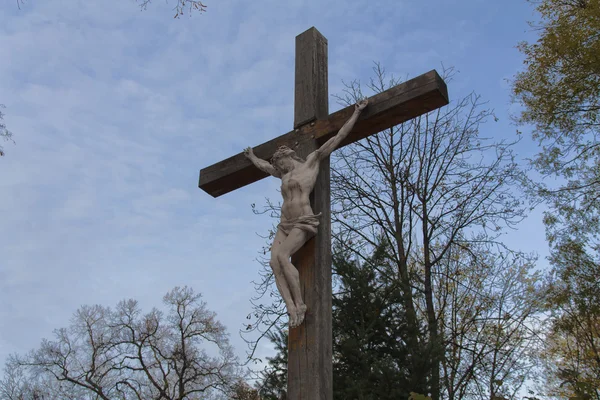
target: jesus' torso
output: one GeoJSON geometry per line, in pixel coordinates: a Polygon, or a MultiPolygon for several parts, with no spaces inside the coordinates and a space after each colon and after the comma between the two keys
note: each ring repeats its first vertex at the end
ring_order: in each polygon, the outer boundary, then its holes
{"type": "Polygon", "coordinates": [[[310,166],[306,163],[300,163],[292,170],[286,173],[282,177],[281,192],[283,199],[283,203],[281,209],[281,218],[288,221],[293,220],[299,217],[314,214],[310,204],[309,196],[314,187],[318,173],[318,162],[314,166],[310,166]]]}

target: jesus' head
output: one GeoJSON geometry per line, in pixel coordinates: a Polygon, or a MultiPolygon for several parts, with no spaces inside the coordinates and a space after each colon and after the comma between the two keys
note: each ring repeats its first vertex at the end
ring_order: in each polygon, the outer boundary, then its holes
{"type": "Polygon", "coordinates": [[[297,155],[294,150],[286,146],[280,146],[277,150],[273,155],[270,162],[273,166],[279,170],[284,173],[288,172],[294,168],[294,161],[303,163],[305,161],[297,155]]]}

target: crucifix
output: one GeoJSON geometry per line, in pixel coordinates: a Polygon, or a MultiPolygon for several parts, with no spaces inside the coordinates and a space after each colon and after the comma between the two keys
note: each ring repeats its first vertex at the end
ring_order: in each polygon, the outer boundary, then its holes
{"type": "Polygon", "coordinates": [[[290,209],[282,211],[282,217],[272,250],[272,266],[276,275],[278,271],[273,264],[273,256],[282,270],[287,267],[288,274],[284,273],[282,279],[276,281],[290,314],[287,396],[288,400],[332,400],[332,297],[330,194],[330,168],[329,153],[336,148],[342,147],[448,104],[447,87],[442,78],[433,70],[332,114],[328,113],[327,39],[313,27],[296,37],[294,127],[292,131],[200,170],[199,187],[212,196],[217,197],[271,175],[282,178],[282,194],[286,205],[286,196],[306,195],[301,190],[312,187],[308,208],[301,204],[292,204],[290,209]],[[291,245],[278,246],[292,235],[291,245]],[[299,287],[295,287],[295,280],[299,280],[299,287]],[[282,287],[287,281],[288,287],[282,287]]]}

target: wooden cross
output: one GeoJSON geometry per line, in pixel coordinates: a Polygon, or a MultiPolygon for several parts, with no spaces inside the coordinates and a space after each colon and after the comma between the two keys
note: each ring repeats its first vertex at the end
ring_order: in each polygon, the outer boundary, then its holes
{"type": "MultiPolygon", "coordinates": [[[[305,320],[299,327],[290,329],[288,345],[288,379],[287,388],[288,400],[332,400],[332,305],[331,252],[330,183],[330,162],[328,158],[321,162],[319,175],[311,197],[311,205],[315,214],[323,213],[317,235],[306,243],[293,257],[292,262],[299,270],[302,293],[307,309],[305,320]]],[[[327,40],[313,27],[296,37],[295,84],[294,130],[253,148],[257,157],[269,160],[279,146],[285,145],[295,150],[298,155],[304,158],[330,138],[334,136],[354,111],[354,106],[347,107],[332,114],[328,114],[328,87],[327,40]]],[[[433,70],[369,98],[368,106],[361,114],[353,130],[339,147],[344,146],[448,104],[448,97],[446,84],[436,71],[433,70]]],[[[243,154],[240,153],[200,170],[199,187],[212,196],[217,197],[264,178],[268,175],[255,167],[243,154]]]]}

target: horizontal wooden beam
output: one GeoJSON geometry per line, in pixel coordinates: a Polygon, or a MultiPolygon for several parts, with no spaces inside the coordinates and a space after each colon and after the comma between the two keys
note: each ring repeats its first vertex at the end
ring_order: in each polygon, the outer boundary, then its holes
{"type": "MultiPolygon", "coordinates": [[[[446,84],[436,71],[432,70],[424,74],[386,90],[369,98],[369,105],[361,114],[352,131],[340,147],[350,144],[448,104],[449,102],[446,84]]],[[[254,166],[243,154],[239,153],[229,158],[202,169],[199,178],[199,187],[213,197],[217,197],[262,179],[268,175],[254,166]]],[[[285,145],[296,150],[300,153],[304,142],[314,140],[321,144],[336,134],[353,113],[354,109],[353,105],[336,112],[324,119],[315,121],[253,148],[255,154],[260,158],[269,160],[279,146],[285,145]]]]}

